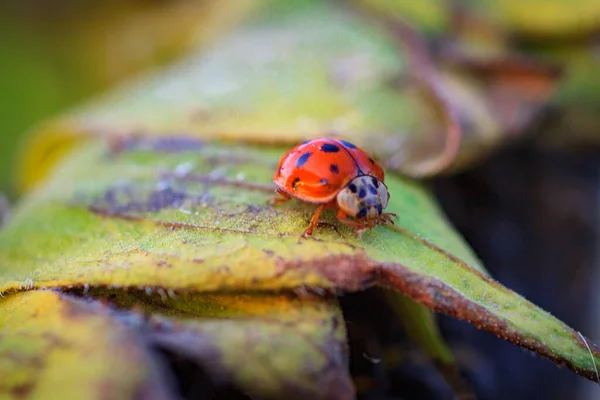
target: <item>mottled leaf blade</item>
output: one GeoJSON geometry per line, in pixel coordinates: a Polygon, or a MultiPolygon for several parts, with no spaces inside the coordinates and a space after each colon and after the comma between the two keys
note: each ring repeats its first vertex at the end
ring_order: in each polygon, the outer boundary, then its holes
{"type": "MultiPolygon", "coordinates": [[[[175,289],[213,290],[270,289],[296,287],[303,284],[324,284],[317,275],[292,266],[338,255],[355,255],[362,252],[380,262],[394,262],[402,253],[407,257],[419,257],[422,249],[429,249],[414,238],[380,226],[359,239],[353,237],[351,228],[338,224],[331,212],[326,214],[315,236],[322,241],[298,239],[313,212],[313,207],[294,202],[278,207],[268,206],[267,201],[274,196],[272,174],[282,150],[269,150],[252,147],[208,145],[189,139],[180,138],[157,141],[133,141],[128,151],[116,152],[98,145],[78,149],[41,191],[24,204],[0,235],[1,290],[15,290],[29,279],[36,284],[67,286],[71,284],[112,285],[161,285],[175,289]],[[183,146],[179,149],[159,150],[178,142],[183,146]],[[105,267],[113,265],[113,269],[109,275],[105,267]],[[295,279],[283,279],[284,272],[295,279]],[[43,249],[45,257],[36,257],[43,249]],[[172,268],[160,268],[164,263],[172,268]]],[[[427,191],[414,182],[391,177],[386,182],[392,195],[389,209],[400,214],[399,220],[404,227],[435,242],[474,265],[479,263],[462,239],[452,231],[427,191]]]]}
{"type": "Polygon", "coordinates": [[[174,399],[167,376],[146,349],[139,345],[139,338],[120,324],[112,320],[108,310],[98,305],[93,305],[52,292],[33,291],[15,294],[0,300],[0,380],[0,398],[42,398],[50,395],[57,398],[124,399],[138,396],[151,399],[174,399]]]}

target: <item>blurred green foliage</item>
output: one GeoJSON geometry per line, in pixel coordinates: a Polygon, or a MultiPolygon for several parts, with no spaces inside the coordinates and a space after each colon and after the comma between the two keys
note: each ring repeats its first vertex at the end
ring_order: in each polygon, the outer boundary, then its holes
{"type": "MultiPolygon", "coordinates": [[[[0,24],[0,88],[2,95],[0,102],[0,191],[12,194],[11,179],[15,174],[15,154],[19,139],[33,124],[49,116],[82,97],[85,92],[76,90],[61,79],[61,73],[59,65],[50,48],[45,45],[38,35],[28,24],[20,24],[18,20],[11,23],[3,20],[0,24]]],[[[6,19],[6,14],[0,12],[6,19]]]]}
{"type": "MultiPolygon", "coordinates": [[[[70,106],[150,66],[167,62],[183,52],[195,40],[211,35],[217,37],[223,32],[214,26],[226,27],[258,4],[264,4],[271,9],[292,5],[303,1],[285,2],[278,0],[229,0],[221,2],[202,0],[120,0],[92,1],[60,0],[49,2],[42,0],[5,0],[0,3],[0,168],[0,191],[15,197],[16,159],[22,138],[31,127],[70,106]]],[[[485,48],[484,53],[541,56],[563,66],[566,72],[551,103],[560,111],[560,119],[545,127],[545,140],[562,147],[569,144],[597,143],[599,74],[598,42],[592,34],[600,24],[600,2],[595,0],[519,2],[515,0],[429,0],[418,2],[406,0],[355,0],[349,2],[383,9],[389,14],[397,13],[408,20],[429,37],[450,39],[461,49],[485,48]]]]}
{"type": "Polygon", "coordinates": [[[248,0],[229,0],[225,2],[212,2],[204,0],[117,0],[95,1],[60,0],[49,2],[42,0],[5,0],[0,3],[0,114],[0,193],[5,192],[14,197],[17,193],[15,187],[16,163],[23,136],[36,124],[140,71],[169,62],[189,48],[216,37],[246,14],[259,2],[248,0]]]}

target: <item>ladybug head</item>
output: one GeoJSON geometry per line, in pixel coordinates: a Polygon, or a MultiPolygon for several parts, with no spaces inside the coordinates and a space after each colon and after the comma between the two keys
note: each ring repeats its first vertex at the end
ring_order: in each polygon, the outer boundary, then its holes
{"type": "Polygon", "coordinates": [[[372,176],[363,175],[354,179],[337,194],[337,204],[341,210],[351,217],[369,219],[377,219],[382,213],[387,206],[390,196],[384,183],[372,176]]]}

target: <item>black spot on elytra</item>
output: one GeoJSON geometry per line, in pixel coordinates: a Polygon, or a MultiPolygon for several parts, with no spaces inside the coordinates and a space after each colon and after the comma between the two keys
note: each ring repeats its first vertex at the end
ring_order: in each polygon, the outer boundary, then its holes
{"type": "Polygon", "coordinates": [[[373,165],[375,165],[375,163],[374,159],[370,158],[369,157],[369,162],[373,165]]]}
{"type": "Polygon", "coordinates": [[[335,164],[331,164],[330,166],[330,170],[331,172],[336,174],[339,173],[339,169],[337,165],[335,164]]]}
{"type": "Polygon", "coordinates": [[[321,178],[320,182],[322,186],[323,185],[327,185],[328,183],[328,182],[325,178],[321,178]]]}
{"type": "Polygon", "coordinates": [[[296,165],[297,168],[301,168],[307,161],[311,155],[313,153],[308,152],[303,154],[298,158],[296,165]]]}
{"type": "Polygon", "coordinates": [[[340,151],[339,147],[333,144],[327,143],[326,143],[321,146],[321,151],[328,153],[335,153],[340,151]]]}
{"type": "Polygon", "coordinates": [[[358,218],[362,218],[366,217],[367,212],[367,208],[366,207],[362,207],[359,212],[356,216],[358,218]]]}
{"type": "Polygon", "coordinates": [[[369,190],[372,194],[377,195],[377,189],[373,186],[370,185],[369,188],[369,190]]]}
{"type": "Polygon", "coordinates": [[[357,186],[353,183],[348,186],[349,190],[353,193],[356,193],[357,191],[357,186]]]}
{"type": "Polygon", "coordinates": [[[296,189],[297,185],[300,181],[300,179],[301,178],[297,177],[293,180],[292,184],[292,188],[296,189]]]}
{"type": "Polygon", "coordinates": [[[363,198],[366,197],[366,192],[364,188],[361,188],[359,192],[359,198],[363,198]]]}
{"type": "Polygon", "coordinates": [[[349,142],[345,141],[342,140],[341,143],[346,147],[350,149],[355,149],[356,147],[355,145],[349,142]]]}
{"type": "Polygon", "coordinates": [[[372,182],[376,189],[377,188],[379,187],[379,181],[374,177],[372,177],[372,182]]]}

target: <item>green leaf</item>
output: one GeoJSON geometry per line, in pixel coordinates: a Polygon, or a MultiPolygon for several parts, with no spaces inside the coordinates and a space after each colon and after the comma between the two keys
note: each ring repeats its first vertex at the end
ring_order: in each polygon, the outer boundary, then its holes
{"type": "Polygon", "coordinates": [[[453,232],[427,191],[416,183],[393,176],[386,180],[392,197],[388,209],[399,214],[395,227],[379,226],[357,239],[350,228],[340,225],[330,213],[325,215],[313,238],[304,239],[300,237],[314,210],[313,206],[292,202],[276,208],[266,204],[275,188],[269,183],[282,150],[201,142],[181,137],[166,139],[133,139],[106,147],[97,142],[79,148],[68,157],[43,189],[37,192],[16,210],[13,218],[0,233],[0,288],[5,294],[28,288],[57,287],[128,287],[152,290],[205,292],[232,291],[265,291],[304,288],[356,291],[378,284],[394,288],[437,311],[465,319],[510,341],[535,351],[588,377],[595,378],[594,362],[598,361],[597,347],[583,341],[575,331],[487,276],[464,242],[453,232]]]}
{"type": "MultiPolygon", "coordinates": [[[[279,207],[268,206],[267,201],[275,195],[271,176],[284,149],[265,149],[256,147],[207,144],[192,139],[173,138],[158,140],[134,140],[121,144],[125,149],[116,152],[97,143],[77,149],[45,187],[21,207],[0,234],[0,291],[17,290],[26,286],[38,287],[80,285],[162,286],[173,289],[191,289],[197,291],[290,289],[303,285],[332,287],[332,280],[340,280],[340,284],[361,287],[362,282],[353,282],[352,269],[360,269],[370,264],[403,261],[416,268],[450,276],[444,265],[455,261],[423,239],[381,227],[356,239],[351,228],[339,225],[332,214],[326,213],[314,239],[302,240],[298,238],[312,215],[314,207],[293,202],[279,207]],[[419,261],[436,256],[443,264],[422,265],[419,261]],[[348,268],[326,268],[330,262],[349,262],[348,268]]],[[[427,191],[414,182],[391,177],[386,182],[392,195],[389,210],[399,213],[401,225],[437,243],[475,266],[480,264],[462,240],[450,228],[427,191]]]]}

